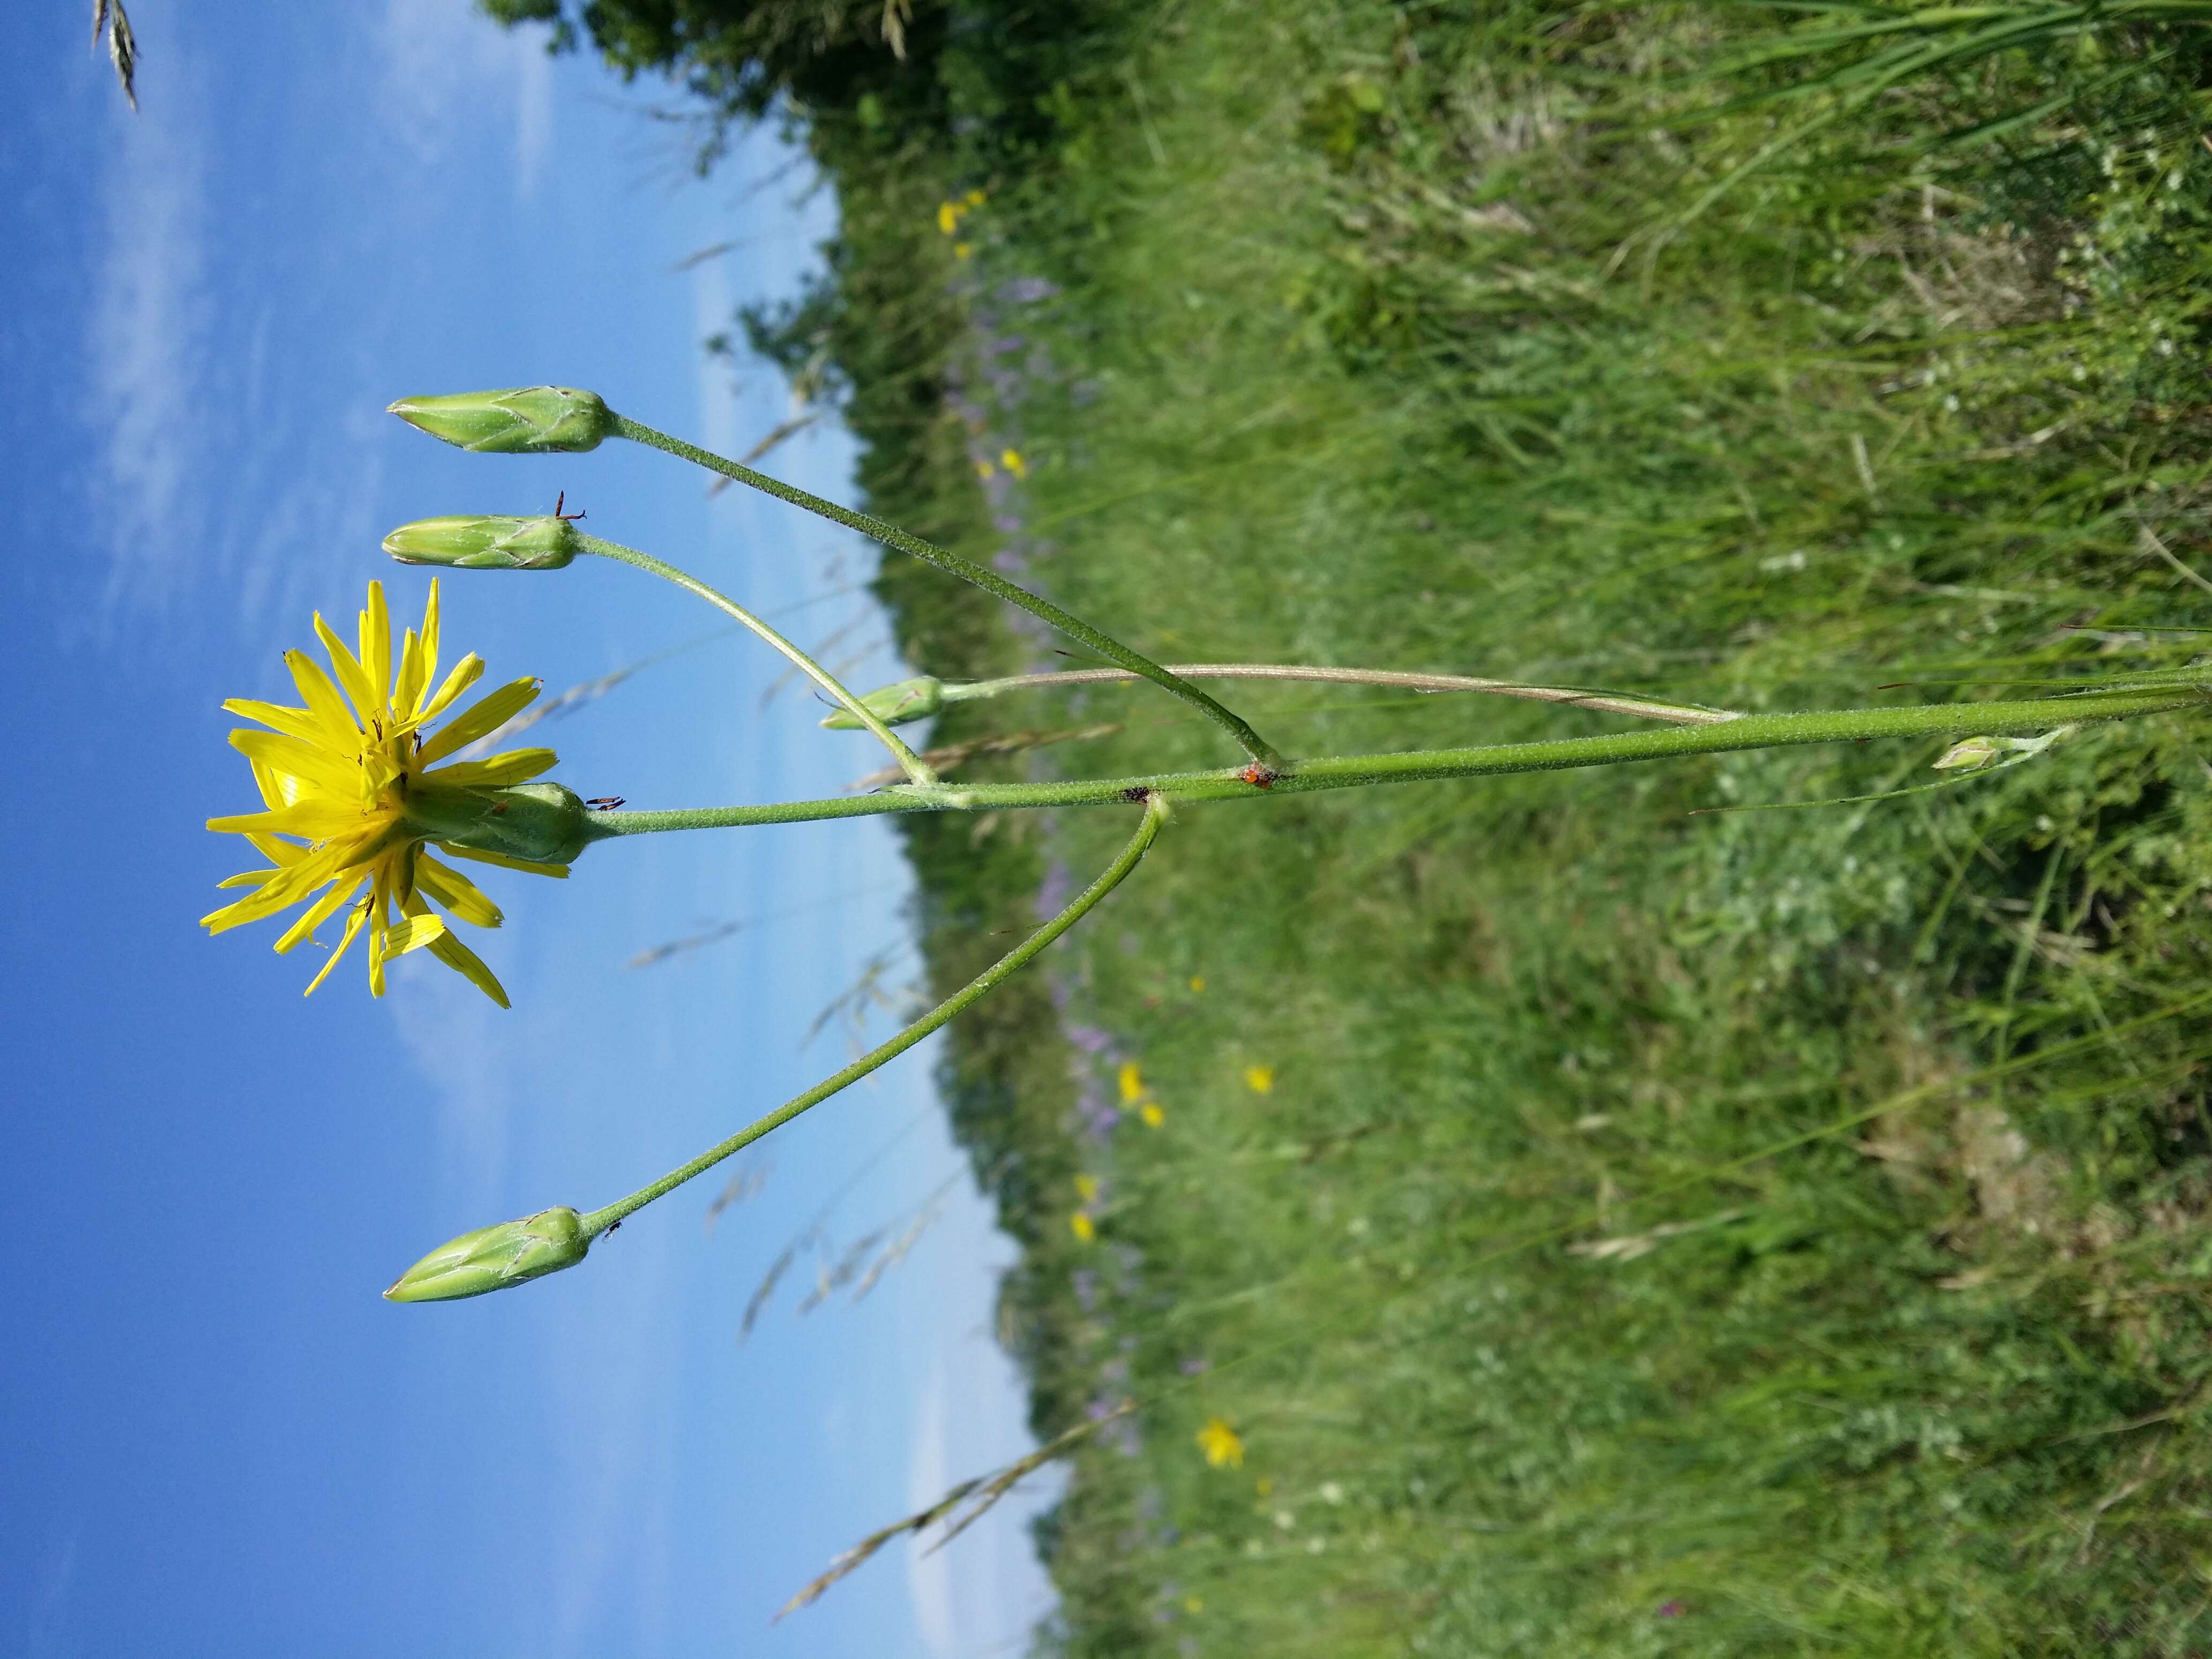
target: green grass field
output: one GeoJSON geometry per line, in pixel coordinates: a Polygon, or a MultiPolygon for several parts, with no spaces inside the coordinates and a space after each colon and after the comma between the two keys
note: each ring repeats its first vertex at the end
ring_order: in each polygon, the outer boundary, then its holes
{"type": "MultiPolygon", "coordinates": [[[[2183,1655],[2212,1650],[2212,711],[2080,732],[1996,776],[1870,801],[1935,781],[1936,744],[1873,744],[1194,809],[1041,979],[978,1011],[946,1067],[957,1121],[1025,1254],[1004,1292],[1005,1334],[1030,1367],[1042,1434],[1127,1398],[1139,1412],[1085,1443],[1042,1540],[1065,1604],[1043,1649],[1068,1655],[2183,1655]],[[1210,1465],[1194,1437],[1214,1417],[1242,1438],[1242,1467],[1210,1465]]],[[[924,141],[869,112],[814,112],[845,216],[834,288],[763,337],[841,374],[875,510],[984,557],[1008,553],[1054,598],[1163,659],[1305,661],[1575,681],[1757,710],[1993,696],[2196,659],[2212,615],[2206,360],[2212,233],[2206,9],[1217,3],[1093,7],[1013,149],[924,141]]],[[[972,973],[1054,872],[1095,869],[1127,830],[1117,813],[915,823],[935,981],[972,973]]],[[[931,739],[1111,725],[1113,734],[975,763],[963,775],[1091,775],[1226,763],[1224,744],[1157,693],[1113,688],[964,706],[931,739]]],[[[1613,729],[1617,715],[1305,686],[1237,690],[1235,704],[1292,755],[1613,729]]],[[[916,668],[954,677],[1049,658],[921,573],[892,567],[884,579],[916,668]]],[[[985,129],[1007,98],[952,31],[939,78],[985,129]]]]}

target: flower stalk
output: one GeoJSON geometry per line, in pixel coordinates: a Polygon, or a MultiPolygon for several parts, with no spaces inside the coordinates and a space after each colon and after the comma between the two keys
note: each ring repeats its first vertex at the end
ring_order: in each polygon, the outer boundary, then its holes
{"type": "Polygon", "coordinates": [[[866,796],[704,809],[590,814],[593,838],[696,828],[735,827],[933,810],[1000,811],[1101,805],[1154,792],[1177,805],[1393,783],[1510,775],[1779,747],[1898,738],[2031,735],[2059,726],[2201,708],[2212,701],[2212,683],[2174,680],[2055,697],[1865,709],[1746,715],[1721,722],[1506,744],[1298,759],[1289,770],[1263,782],[1237,769],[1037,783],[963,785],[924,791],[899,787],[866,796]]]}
{"type": "Polygon", "coordinates": [[[1182,678],[1048,601],[1006,580],[992,570],[872,515],[857,513],[625,416],[612,415],[611,434],[658,448],[911,555],[1026,611],[1124,670],[1158,685],[1186,702],[1236,740],[1255,765],[1279,774],[1285,769],[1284,759],[1243,719],[1182,678]]]}
{"type": "Polygon", "coordinates": [[[933,1033],[1016,973],[1080,921],[1139,866],[1170,815],[1170,805],[1160,795],[1144,796],[1144,812],[1133,836],[1111,864],[1060,912],[977,977],[895,1036],[837,1073],[647,1186],[581,1218],[586,1237],[597,1238],[629,1216],[867,1075],[933,1033]]]}

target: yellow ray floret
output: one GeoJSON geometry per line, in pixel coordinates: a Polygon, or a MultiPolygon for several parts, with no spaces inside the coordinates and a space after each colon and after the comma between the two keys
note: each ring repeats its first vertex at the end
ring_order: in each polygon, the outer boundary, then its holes
{"type": "MultiPolygon", "coordinates": [[[[248,758],[265,810],[208,820],[210,830],[241,835],[270,864],[220,884],[248,891],[202,921],[212,933],[269,918],[311,900],[275,943],[280,953],[313,939],[321,925],[344,911],[340,938],[307,990],[313,993],[360,933],[368,931],[370,989],[381,996],[388,960],[424,948],[506,1007],[509,1000],[495,975],[429,906],[434,900],[457,920],[488,928],[501,925],[501,911],[468,878],[427,850],[434,836],[410,821],[408,803],[439,791],[506,787],[538,776],[556,763],[552,750],[535,749],[434,765],[502,726],[538,696],[538,681],[521,679],[486,695],[427,738],[422,732],[482,676],[483,663],[471,653],[439,679],[439,595],[433,581],[421,630],[406,632],[394,671],[390,625],[380,583],[371,582],[353,649],[317,614],[313,625],[330,661],[330,672],[297,649],[284,655],[304,708],[234,698],[222,707],[268,729],[233,731],[229,741],[248,758]]],[[[441,850],[479,860],[565,878],[566,865],[538,864],[439,842],[441,850]]]]}

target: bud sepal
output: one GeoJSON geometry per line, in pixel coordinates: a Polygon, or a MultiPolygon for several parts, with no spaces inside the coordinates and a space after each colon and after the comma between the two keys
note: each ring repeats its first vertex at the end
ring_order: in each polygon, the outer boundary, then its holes
{"type": "Polygon", "coordinates": [[[534,866],[564,866],[572,863],[593,838],[587,808],[576,793],[556,782],[540,781],[495,787],[417,789],[409,796],[404,811],[407,823],[422,836],[450,848],[465,848],[534,866]]]}

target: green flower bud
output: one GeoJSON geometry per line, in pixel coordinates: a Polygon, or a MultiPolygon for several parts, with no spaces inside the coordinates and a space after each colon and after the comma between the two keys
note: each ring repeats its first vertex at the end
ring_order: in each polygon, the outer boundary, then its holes
{"type": "Polygon", "coordinates": [[[435,437],[472,452],[509,453],[572,453],[589,451],[614,433],[616,417],[596,393],[570,387],[540,386],[401,398],[388,406],[388,411],[435,437]]]}
{"type": "Polygon", "coordinates": [[[580,1216],[572,1208],[559,1206],[526,1218],[465,1233],[423,1256],[383,1293],[386,1299],[401,1303],[460,1299],[507,1288],[575,1265],[585,1258],[591,1242],[583,1232],[580,1216]]]}
{"type": "Polygon", "coordinates": [[[591,840],[590,822],[583,800],[563,785],[543,781],[494,787],[418,787],[409,795],[404,810],[407,822],[426,838],[529,863],[564,866],[572,863],[591,840]]]}
{"type": "Polygon", "coordinates": [[[397,528],[384,538],[383,549],[398,562],[473,569],[550,570],[566,567],[580,551],[576,533],[568,520],[556,516],[523,518],[493,515],[451,515],[412,522],[397,528]]]}
{"type": "Polygon", "coordinates": [[[1991,736],[1975,736],[1958,742],[1932,763],[1934,769],[1969,771],[1983,769],[1995,763],[2011,746],[1991,736]]]}
{"type": "MultiPolygon", "coordinates": [[[[943,683],[933,677],[923,676],[875,690],[859,700],[887,726],[895,726],[927,718],[939,712],[945,702],[943,683]]],[[[836,730],[860,730],[861,722],[842,708],[832,711],[819,722],[822,727],[836,730]]]]}

